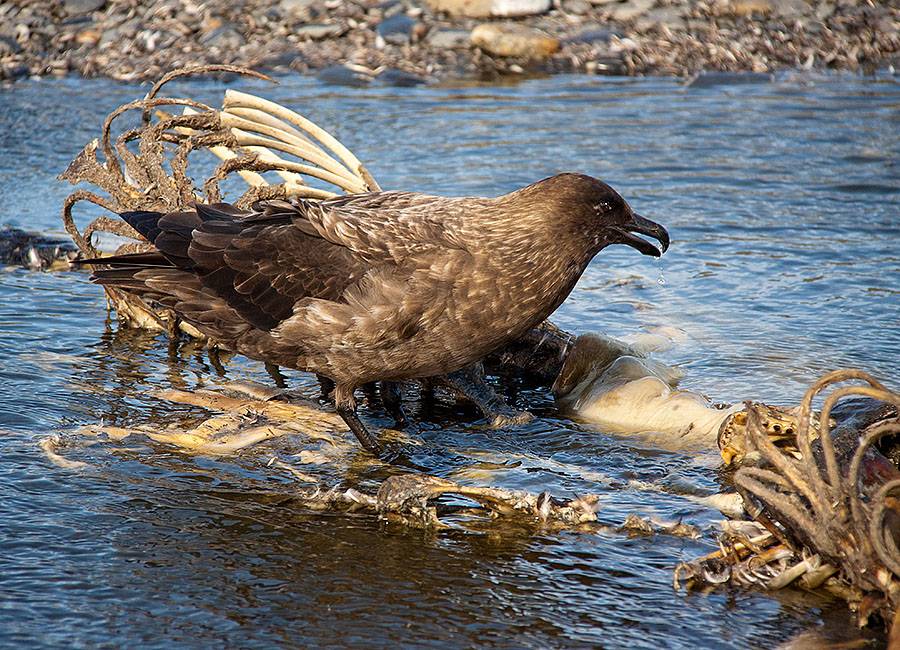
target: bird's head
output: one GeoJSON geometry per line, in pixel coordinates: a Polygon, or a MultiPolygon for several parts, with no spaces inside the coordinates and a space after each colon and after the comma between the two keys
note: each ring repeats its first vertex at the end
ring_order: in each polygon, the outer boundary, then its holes
{"type": "Polygon", "coordinates": [[[558,196],[568,204],[565,210],[568,214],[573,228],[585,238],[593,255],[611,244],[626,244],[646,255],[658,257],[668,249],[669,235],[663,226],[634,212],[625,200],[615,190],[605,183],[592,177],[580,174],[560,174],[543,181],[557,185],[558,196]],[[658,247],[640,235],[655,239],[659,243],[658,247]]]}

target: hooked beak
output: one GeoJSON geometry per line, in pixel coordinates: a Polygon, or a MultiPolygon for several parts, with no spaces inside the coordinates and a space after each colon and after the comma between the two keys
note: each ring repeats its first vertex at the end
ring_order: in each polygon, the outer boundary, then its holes
{"type": "Polygon", "coordinates": [[[624,224],[611,228],[618,233],[620,238],[616,243],[626,244],[638,250],[643,254],[658,257],[667,250],[669,243],[669,236],[664,227],[633,212],[630,220],[624,224]],[[636,233],[655,238],[661,244],[659,249],[653,244],[635,234],[636,233]]]}

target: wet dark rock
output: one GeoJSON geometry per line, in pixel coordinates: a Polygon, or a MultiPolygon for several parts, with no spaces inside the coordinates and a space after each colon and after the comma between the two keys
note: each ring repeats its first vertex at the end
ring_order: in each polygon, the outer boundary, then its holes
{"type": "Polygon", "coordinates": [[[13,37],[2,35],[0,35],[0,57],[21,53],[22,49],[18,42],[13,37]]]}
{"type": "Polygon", "coordinates": [[[599,44],[608,46],[611,43],[614,33],[611,29],[593,28],[581,32],[564,40],[562,44],[578,43],[599,44]]]}
{"type": "Polygon", "coordinates": [[[345,27],[339,23],[311,23],[298,26],[293,33],[299,37],[314,40],[320,40],[339,37],[346,31],[345,27]]]}
{"type": "Polygon", "coordinates": [[[330,66],[322,69],[317,73],[316,77],[320,82],[336,85],[361,88],[366,86],[373,81],[374,76],[360,71],[351,69],[342,65],[337,66],[330,66]]]}
{"type": "Polygon", "coordinates": [[[420,22],[403,13],[398,13],[382,21],[377,25],[376,30],[377,34],[386,42],[396,45],[407,45],[420,39],[416,32],[421,32],[423,26],[420,22]]]}
{"type": "Polygon", "coordinates": [[[64,239],[44,236],[36,233],[27,232],[17,228],[0,226],[0,263],[19,265],[32,270],[39,270],[48,269],[55,264],[68,269],[68,262],[77,256],[78,250],[71,241],[64,239]]]}
{"type": "Polygon", "coordinates": [[[772,74],[768,73],[736,72],[702,72],[687,83],[687,87],[696,88],[704,88],[725,85],[765,84],[773,82],[774,78],[772,74]]]}
{"type": "Polygon", "coordinates": [[[59,25],[66,26],[77,25],[82,24],[91,23],[92,19],[90,16],[83,15],[77,16],[61,21],[59,25]]]}
{"type": "Polygon", "coordinates": [[[600,54],[593,59],[585,64],[586,73],[613,76],[622,76],[627,74],[627,66],[622,52],[611,52],[604,54],[600,54]]]}
{"type": "Polygon", "coordinates": [[[27,76],[29,73],[29,67],[22,65],[4,65],[0,67],[0,80],[9,81],[15,80],[27,76]]]}
{"type": "Polygon", "coordinates": [[[425,78],[404,71],[393,69],[386,69],[377,76],[378,83],[382,85],[398,87],[412,87],[428,83],[425,78]]]}
{"type": "Polygon", "coordinates": [[[282,52],[268,57],[262,60],[261,65],[264,69],[273,70],[271,69],[289,68],[297,57],[296,52],[282,52]]]}

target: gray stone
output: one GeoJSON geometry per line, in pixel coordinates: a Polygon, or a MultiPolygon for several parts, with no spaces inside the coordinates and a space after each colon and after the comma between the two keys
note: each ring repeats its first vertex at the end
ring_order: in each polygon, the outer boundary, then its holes
{"type": "Polygon", "coordinates": [[[469,31],[465,30],[443,29],[436,29],[431,31],[425,40],[427,44],[436,49],[459,49],[468,48],[469,44],[469,31]]]}
{"type": "Polygon", "coordinates": [[[632,20],[649,11],[655,4],[657,0],[627,0],[626,2],[610,6],[611,18],[617,21],[627,21],[632,20]]]}
{"type": "Polygon", "coordinates": [[[236,50],[246,43],[246,39],[233,25],[224,25],[203,35],[199,39],[199,43],[210,47],[214,47],[226,50],[236,50]]]}
{"type": "Polygon", "coordinates": [[[317,18],[322,12],[317,0],[281,0],[276,7],[282,15],[301,22],[306,22],[317,18]]]}
{"type": "Polygon", "coordinates": [[[574,15],[585,15],[591,11],[591,4],[586,0],[565,0],[562,4],[562,8],[566,13],[574,15]]]}
{"type": "Polygon", "coordinates": [[[106,0],[62,0],[61,7],[67,15],[71,15],[88,13],[99,10],[106,4],[106,0]]]}
{"type": "Polygon", "coordinates": [[[640,31],[645,31],[651,27],[660,26],[667,28],[674,31],[686,29],[687,23],[684,17],[682,8],[670,6],[669,7],[655,8],[638,17],[635,24],[636,28],[640,31]]]}
{"type": "Polygon", "coordinates": [[[398,13],[380,22],[375,29],[377,33],[385,42],[397,45],[404,45],[409,44],[415,40],[414,35],[419,22],[403,13],[398,13]]]}
{"type": "Polygon", "coordinates": [[[332,23],[328,24],[322,23],[308,23],[310,24],[300,25],[293,32],[299,37],[314,40],[320,40],[330,38],[335,38],[343,34],[347,29],[339,23],[332,23]]]}

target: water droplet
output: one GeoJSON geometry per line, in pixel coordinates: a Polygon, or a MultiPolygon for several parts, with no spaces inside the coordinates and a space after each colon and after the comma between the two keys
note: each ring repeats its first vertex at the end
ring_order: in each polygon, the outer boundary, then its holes
{"type": "Polygon", "coordinates": [[[667,282],[664,275],[662,263],[659,266],[659,274],[658,281],[657,279],[658,284],[663,285],[667,282]]]}

